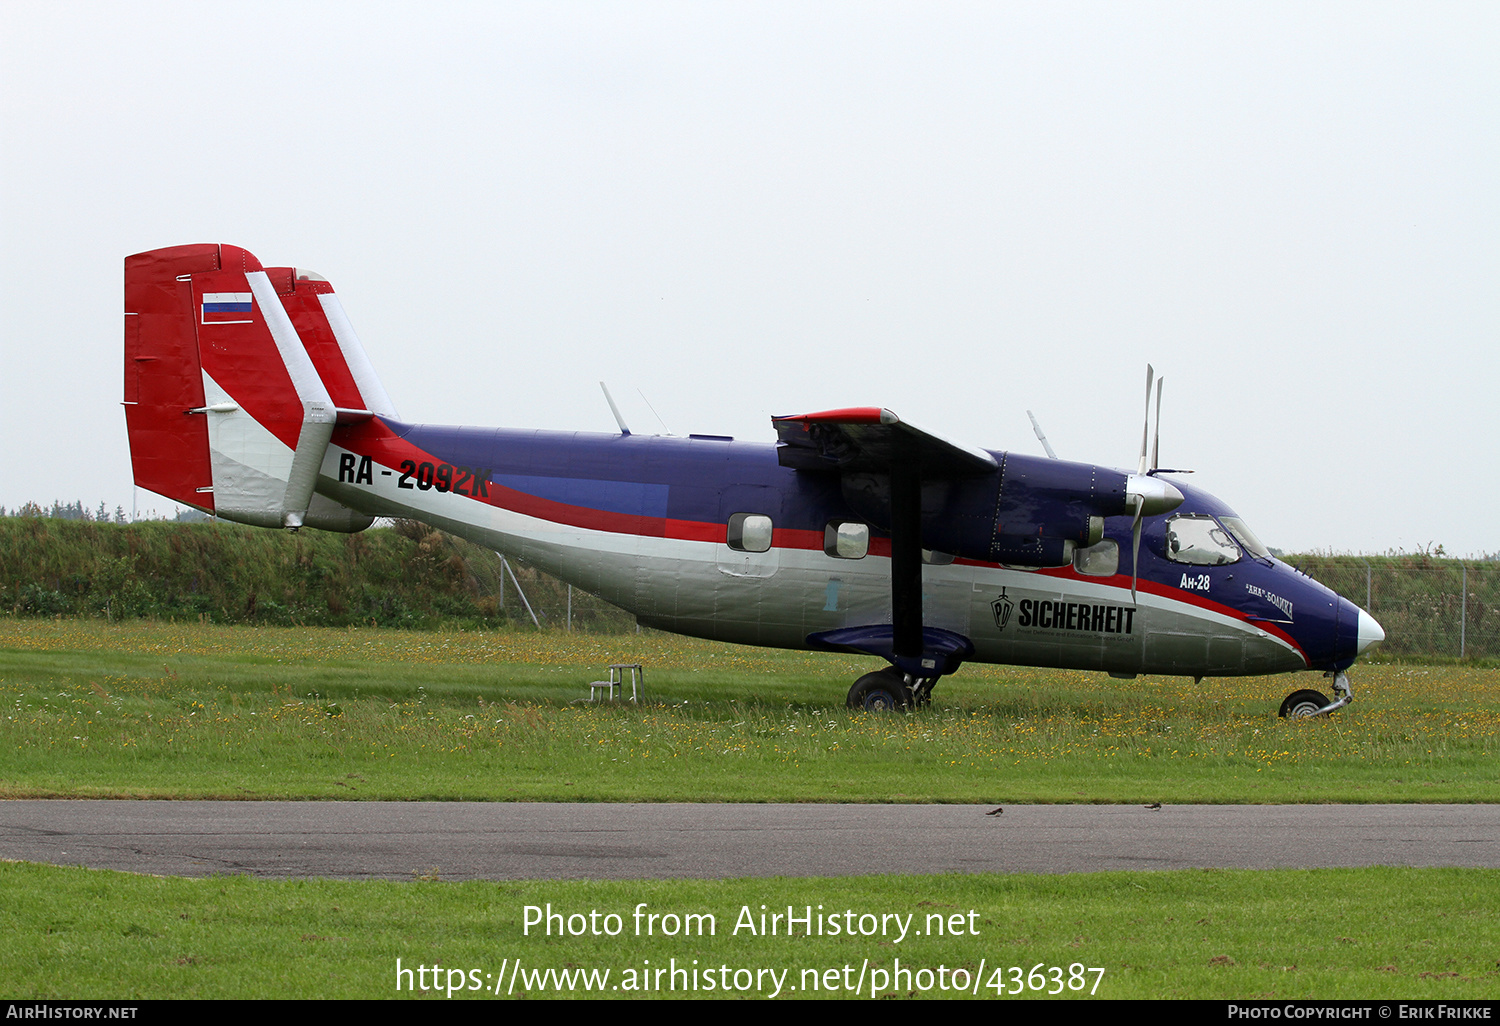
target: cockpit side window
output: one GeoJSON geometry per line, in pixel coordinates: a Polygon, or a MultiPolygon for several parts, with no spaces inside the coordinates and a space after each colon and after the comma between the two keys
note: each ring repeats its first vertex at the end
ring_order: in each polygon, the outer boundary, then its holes
{"type": "Polygon", "coordinates": [[[1166,526],[1166,556],[1173,561],[1190,565],[1211,566],[1230,564],[1240,560],[1240,551],[1228,532],[1211,517],[1200,515],[1182,515],[1169,519],[1166,526]]]}
{"type": "Polygon", "coordinates": [[[1260,559],[1266,559],[1271,558],[1271,552],[1249,528],[1247,524],[1239,517],[1223,516],[1220,521],[1240,545],[1254,557],[1260,559]]]}

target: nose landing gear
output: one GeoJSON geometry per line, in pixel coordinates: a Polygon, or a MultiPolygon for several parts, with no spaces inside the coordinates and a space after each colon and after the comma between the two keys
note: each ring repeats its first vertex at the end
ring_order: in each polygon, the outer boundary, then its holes
{"type": "Polygon", "coordinates": [[[1324,675],[1333,677],[1332,688],[1336,697],[1332,702],[1320,692],[1309,689],[1298,690],[1287,697],[1280,706],[1279,717],[1295,720],[1325,715],[1344,707],[1352,701],[1352,695],[1346,670],[1340,670],[1335,673],[1331,671],[1324,675]]]}

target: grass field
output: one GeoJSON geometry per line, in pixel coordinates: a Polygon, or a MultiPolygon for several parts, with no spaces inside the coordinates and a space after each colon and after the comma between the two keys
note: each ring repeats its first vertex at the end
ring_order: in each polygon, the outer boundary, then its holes
{"type": "Polygon", "coordinates": [[[1500,800],[1500,669],[1367,665],[1353,670],[1356,703],[1326,720],[1286,723],[1274,714],[1287,691],[1321,683],[1310,675],[1204,681],[1166,677],[1121,681],[1096,673],[971,666],[941,684],[930,708],[908,716],[850,713],[841,702],[850,681],[871,664],[855,657],[739,648],[652,633],[608,636],[513,630],[499,633],[191,626],[145,622],[0,619],[0,796],[56,796],[515,800],[1043,802],[1487,802],[1500,800]],[[588,704],[587,682],[618,661],[646,664],[648,702],[588,704]]]}
{"type": "Polygon", "coordinates": [[[1500,872],[1474,870],[1198,871],[1057,876],[998,875],[645,882],[416,882],[257,881],[243,876],[185,880],[52,867],[0,864],[5,958],[0,959],[0,994],[35,997],[190,998],[450,998],[502,997],[561,996],[723,996],[769,997],[779,984],[781,997],[1037,997],[1166,998],[1493,998],[1500,990],[1500,872]],[[761,905],[770,911],[823,906],[819,916],[852,912],[857,936],[765,936],[758,931],[761,905]],[[635,936],[634,908],[643,901],[649,913],[714,915],[713,934],[635,936]],[[539,925],[524,933],[527,905],[546,908],[566,917],[598,910],[598,936],[574,919],[583,936],[546,936],[539,925]],[[675,993],[645,972],[681,968],[675,993]],[[905,937],[894,919],[883,933],[867,915],[910,917],[905,937]],[[961,924],[957,935],[936,936],[930,915],[961,924]],[[746,907],[757,931],[735,930],[746,907]],[[412,974],[397,992],[397,958],[412,974]]]}
{"type": "MultiPolygon", "coordinates": [[[[1500,670],[1366,665],[1354,670],[1355,705],[1325,721],[1282,723],[1274,714],[1282,695],[1317,678],[1109,680],[1105,675],[977,666],[943,682],[930,709],[893,717],[845,711],[842,694],[868,663],[851,657],[733,648],[666,636],[187,626],[146,622],[0,619],[0,794],[6,797],[70,796],[360,799],[1113,802],[1500,801],[1496,766],[1500,670]],[[647,665],[647,703],[587,704],[587,682],[617,660],[647,665]]],[[[713,967],[736,995],[769,994],[780,972],[783,997],[844,996],[860,970],[864,996],[954,996],[955,967],[975,997],[1039,996],[1036,987],[1107,998],[1491,998],[1500,992],[1500,872],[1483,870],[1236,871],[704,881],[444,883],[158,879],[80,869],[0,864],[0,994],[30,998],[385,997],[398,996],[396,964],[427,969],[418,998],[481,997],[521,959],[519,996],[560,993],[558,971],[611,971],[607,986],[642,987],[646,967],[713,967]],[[925,915],[975,912],[974,933],[958,937],[752,937],[728,933],[742,905],[925,915]],[[629,913],[641,901],[660,911],[713,912],[721,926],[713,938],[523,936],[524,906],[550,903],[560,911],[629,913]]],[[[658,989],[603,992],[665,997],[658,989]]]]}

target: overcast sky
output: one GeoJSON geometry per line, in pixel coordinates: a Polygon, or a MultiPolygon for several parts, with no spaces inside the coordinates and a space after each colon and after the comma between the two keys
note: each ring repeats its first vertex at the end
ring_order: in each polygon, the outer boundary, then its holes
{"type": "MultiPolygon", "coordinates": [[[[718,432],[771,443],[769,416],[851,405],[885,405],[915,424],[973,446],[1041,453],[1025,413],[1033,409],[1063,458],[1130,467],[1139,447],[1146,362],[1166,376],[1162,464],[1187,468],[1279,549],[1373,552],[1441,543],[1451,555],[1500,552],[1500,4],[1489,3],[479,3],[7,4],[0,8],[0,419],[6,439],[0,505],[59,499],[132,507],[122,396],[122,257],[161,246],[221,241],[331,278],[403,418],[423,422],[614,431],[597,382],[607,380],[633,431],[718,432]]],[[[142,492],[141,509],[171,504],[142,492]]]]}

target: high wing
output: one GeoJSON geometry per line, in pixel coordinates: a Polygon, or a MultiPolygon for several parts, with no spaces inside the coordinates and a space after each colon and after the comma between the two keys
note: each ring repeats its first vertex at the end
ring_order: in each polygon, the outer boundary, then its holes
{"type": "Polygon", "coordinates": [[[924,473],[936,476],[969,476],[994,473],[1000,465],[991,453],[956,444],[902,421],[897,415],[888,409],[868,407],[843,409],[772,419],[778,435],[778,460],[782,466],[798,470],[824,470],[888,472],[896,463],[915,463],[924,473]]]}
{"type": "Polygon", "coordinates": [[[989,452],[956,444],[904,422],[894,413],[884,408],[862,406],[772,419],[778,435],[778,461],[782,466],[804,472],[840,473],[848,494],[852,480],[874,481],[875,506],[883,496],[886,516],[873,509],[871,520],[888,523],[891,541],[892,624],[835,630],[808,640],[825,647],[874,653],[886,657],[915,679],[952,671],[974,648],[966,637],[924,625],[922,603],[923,481],[999,477],[1001,463],[989,452]]]}
{"type": "MultiPolygon", "coordinates": [[[[804,473],[838,474],[845,500],[872,523],[888,529],[891,537],[892,625],[831,632],[814,643],[881,654],[916,678],[963,659],[968,640],[923,626],[922,567],[924,549],[979,560],[1026,567],[1062,566],[1071,562],[1075,549],[1096,543],[1103,537],[1103,518],[1131,513],[1134,493],[1154,480],[1099,466],[977,449],[955,443],[904,422],[889,409],[861,406],[774,419],[780,465],[804,473]]],[[[1169,508],[1170,499],[1147,509],[1169,508]]]]}

